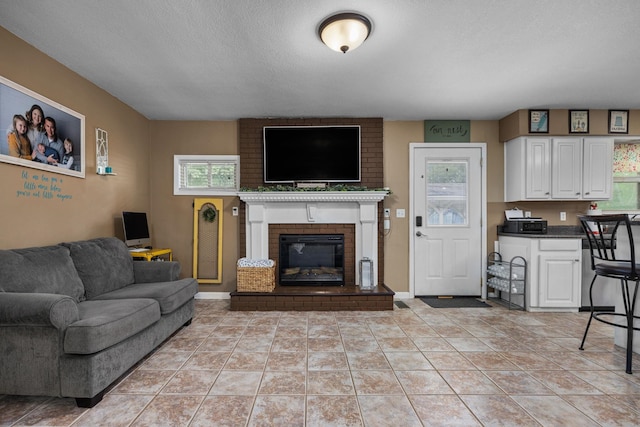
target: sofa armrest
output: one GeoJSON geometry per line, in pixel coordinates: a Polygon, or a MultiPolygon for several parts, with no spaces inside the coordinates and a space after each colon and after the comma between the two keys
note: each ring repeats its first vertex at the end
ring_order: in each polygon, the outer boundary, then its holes
{"type": "Polygon", "coordinates": [[[70,296],[56,294],[0,292],[0,326],[18,325],[25,326],[50,326],[63,330],[70,324],[80,319],[77,304],[70,296]]]}
{"type": "Polygon", "coordinates": [[[145,261],[133,261],[134,269],[135,283],[148,283],[173,281],[178,280],[181,269],[179,262],[171,261],[157,262],[153,261],[149,262],[145,261]]]}

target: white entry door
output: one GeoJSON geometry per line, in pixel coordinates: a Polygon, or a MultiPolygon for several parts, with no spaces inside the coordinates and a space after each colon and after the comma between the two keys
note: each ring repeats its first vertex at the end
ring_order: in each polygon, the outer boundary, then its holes
{"type": "Polygon", "coordinates": [[[439,144],[435,146],[430,144],[412,145],[413,167],[412,175],[413,199],[412,225],[413,263],[414,296],[486,296],[482,284],[485,248],[486,242],[484,220],[486,213],[483,163],[484,144],[439,144]]]}

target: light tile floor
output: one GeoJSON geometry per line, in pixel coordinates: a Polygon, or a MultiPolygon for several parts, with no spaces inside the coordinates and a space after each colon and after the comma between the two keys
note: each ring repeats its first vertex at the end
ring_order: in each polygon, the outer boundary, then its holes
{"type": "Polygon", "coordinates": [[[526,313],[495,306],[491,308],[433,309],[419,300],[406,301],[409,307],[385,312],[229,312],[228,301],[197,300],[195,320],[165,343],[116,384],[92,410],[77,408],[73,399],[0,396],[0,425],[77,426],[264,426],[472,426],[476,425],[545,426],[640,425],[640,357],[636,355],[633,376],[624,373],[624,351],[613,344],[613,327],[596,322],[592,326],[584,352],[577,349],[588,318],[588,313],[526,313]]]}

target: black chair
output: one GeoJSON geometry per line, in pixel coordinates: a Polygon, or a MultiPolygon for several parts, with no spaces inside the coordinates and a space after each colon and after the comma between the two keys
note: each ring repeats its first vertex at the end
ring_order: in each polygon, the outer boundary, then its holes
{"type": "Polygon", "coordinates": [[[579,216],[580,222],[588,240],[591,256],[591,268],[595,273],[591,283],[589,293],[591,314],[585,330],[580,349],[584,350],[584,345],[592,319],[611,325],[627,329],[626,364],[626,373],[632,374],[633,338],[633,330],[640,330],[634,326],[634,319],[640,319],[640,316],[634,316],[637,291],[640,280],[640,264],[636,263],[634,243],[630,220],[627,214],[617,214],[613,215],[587,215],[579,216]],[[595,283],[598,276],[620,279],[624,313],[602,311],[595,313],[592,292],[595,283]],[[620,234],[628,236],[628,246],[620,244],[620,234]],[[619,323],[609,320],[621,317],[627,320],[619,323]],[[635,283],[632,293],[628,282],[635,283]],[[603,315],[609,319],[602,318],[603,315]]]}

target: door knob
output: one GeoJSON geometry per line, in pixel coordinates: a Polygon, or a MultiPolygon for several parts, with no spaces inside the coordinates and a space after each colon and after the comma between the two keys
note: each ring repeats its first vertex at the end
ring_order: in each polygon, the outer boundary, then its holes
{"type": "Polygon", "coordinates": [[[427,235],[422,233],[421,231],[417,231],[416,234],[416,236],[420,237],[424,236],[426,237],[427,235]]]}

